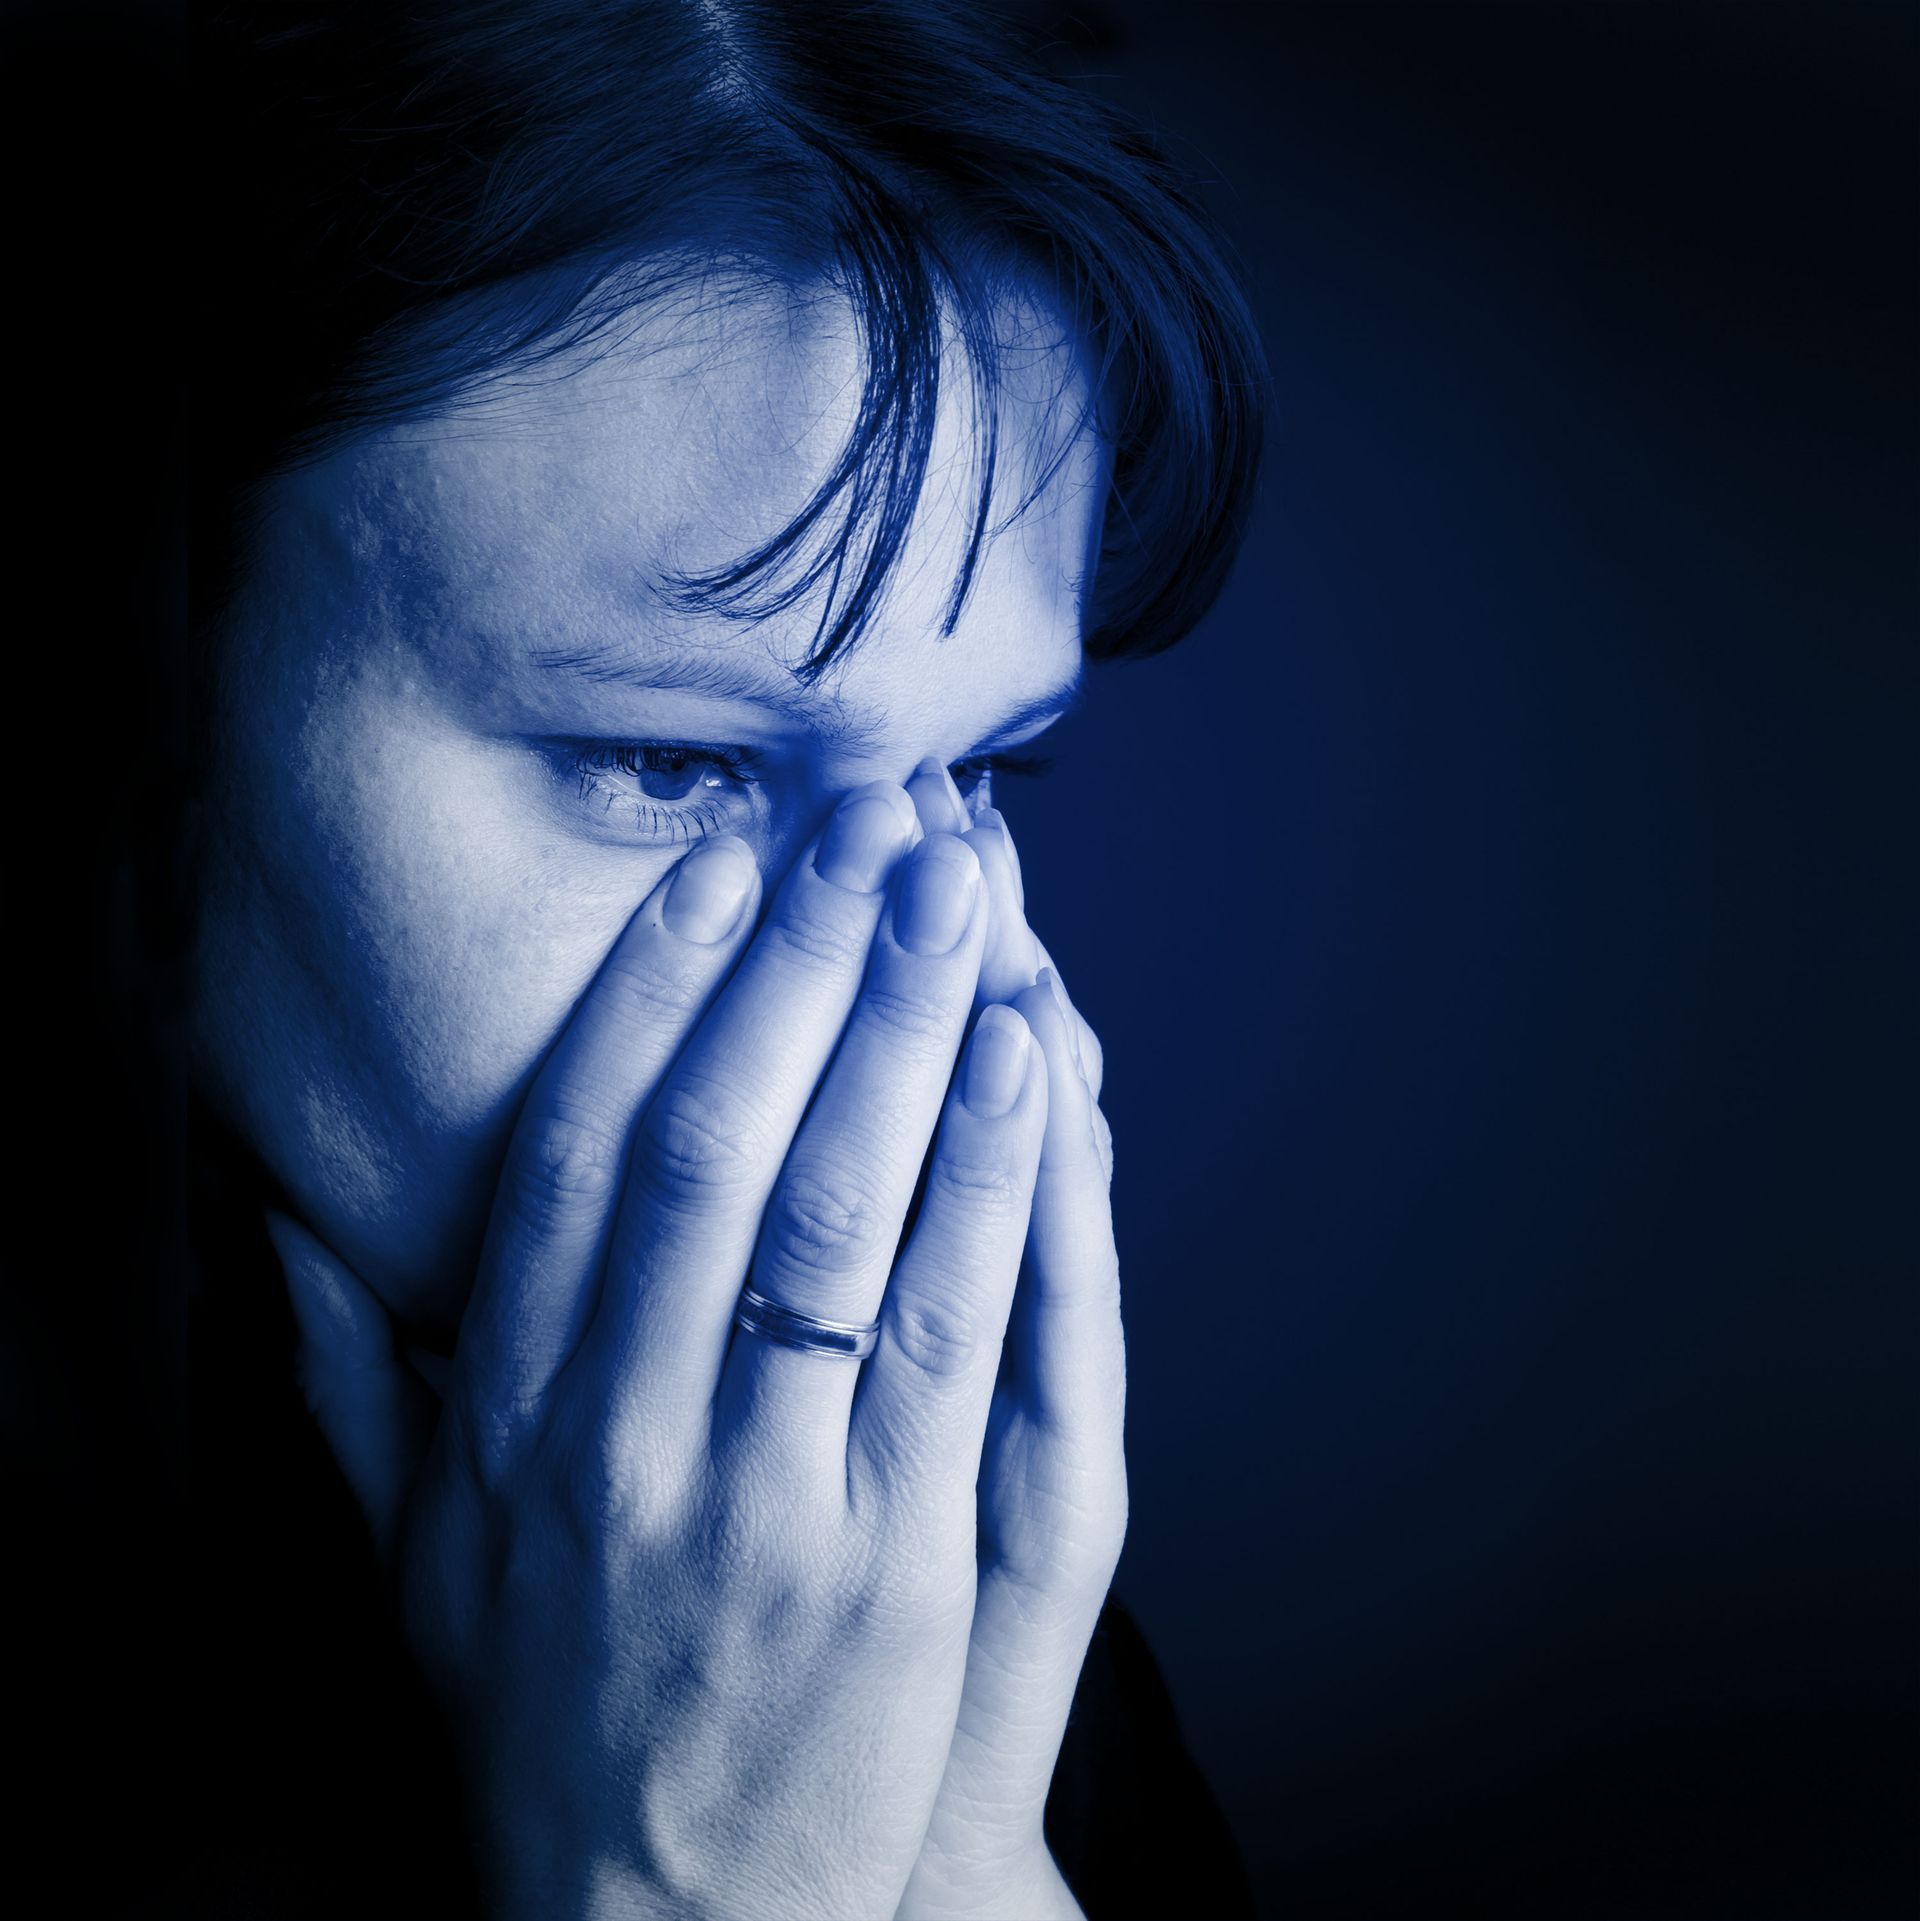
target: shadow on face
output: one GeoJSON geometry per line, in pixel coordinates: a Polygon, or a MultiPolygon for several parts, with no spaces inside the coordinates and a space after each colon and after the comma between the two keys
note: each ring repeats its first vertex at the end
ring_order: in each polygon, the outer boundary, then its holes
{"type": "Polygon", "coordinates": [[[1006,309],[991,529],[959,617],[947,628],[983,470],[982,422],[961,348],[950,338],[925,486],[876,619],[816,682],[798,676],[820,624],[816,597],[756,620],[687,605],[672,583],[751,551],[790,522],[840,457],[862,402],[862,366],[850,318],[830,294],[757,282],[702,303],[640,314],[615,348],[493,386],[438,419],[383,428],[276,482],[222,645],[195,1032],[201,1078],[315,1227],[403,1316],[450,1325],[469,1282],[507,1133],[525,1086],[632,913],[694,839],[733,831],[758,852],[770,892],[846,788],[907,773],[926,754],[959,764],[1032,740],[1064,708],[1080,668],[1081,614],[1107,490],[1080,350],[1040,306],[1006,309]]]}

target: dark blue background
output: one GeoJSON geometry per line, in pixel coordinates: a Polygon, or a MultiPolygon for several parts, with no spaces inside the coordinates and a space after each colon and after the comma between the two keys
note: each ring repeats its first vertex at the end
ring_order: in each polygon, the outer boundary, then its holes
{"type": "Polygon", "coordinates": [[[1211,621],[1164,660],[1103,670],[1048,779],[1004,787],[1037,923],[1107,1043],[1130,1356],[1133,1523],[1121,1574],[1274,1915],[1875,1915],[1920,1912],[1914,1825],[1915,1279],[1912,983],[1896,964],[1896,908],[1912,906],[1915,597],[1915,8],[1432,4],[1102,7],[1078,64],[1200,162],[1254,279],[1277,384],[1269,473],[1245,559],[1211,621]]]}
{"type": "MultiPolygon", "coordinates": [[[[1920,472],[1915,370],[1916,9],[1904,3],[1215,4],[1085,0],[1061,53],[1200,163],[1253,277],[1277,376],[1272,461],[1245,560],[1215,617],[1164,661],[1101,670],[1052,779],[1006,791],[1039,925],[1108,1048],[1130,1330],[1133,1527],[1121,1573],[1275,1917],[1885,1917],[1915,1914],[1916,1542],[1912,781],[1920,472]]],[[[138,1886],[193,1797],[193,1703],[179,1672],[185,1384],[177,1241],[185,1075],[177,1051],[180,852],[164,828],[181,800],[181,331],[178,17],[42,6],[9,81],[15,338],[8,453],[38,518],[14,525],[12,946],[28,985],[16,995],[9,1441],[26,1464],[9,1509],[27,1664],[57,1698],[13,1745],[85,1844],[23,1818],[19,1862],[138,1886]]]]}

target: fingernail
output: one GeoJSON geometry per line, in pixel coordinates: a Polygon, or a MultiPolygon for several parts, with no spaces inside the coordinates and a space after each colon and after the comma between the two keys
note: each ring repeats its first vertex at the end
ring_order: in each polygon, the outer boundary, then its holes
{"type": "Polygon", "coordinates": [[[963,1097],[968,1110],[983,1118],[1001,1118],[1015,1106],[1025,1081],[1031,1042],[1030,1030],[1014,1010],[998,1003],[987,1006],[979,1016],[968,1052],[963,1097]]]}
{"type": "Polygon", "coordinates": [[[980,810],[976,817],[976,825],[990,825],[998,829],[1004,841],[1010,860],[1018,902],[1024,913],[1025,901],[1023,876],[1018,851],[1004,817],[996,807],[988,806],[980,810]]]}
{"type": "Polygon", "coordinates": [[[663,924],[678,937],[697,944],[717,944],[737,927],[757,871],[751,850],[735,835],[703,842],[683,859],[673,877],[661,910],[663,924]]]}
{"type": "Polygon", "coordinates": [[[920,843],[904,866],[894,912],[894,938],[904,948],[921,955],[945,954],[959,942],[971,920],[980,881],[980,865],[972,849],[955,836],[935,833],[920,843]]]}
{"type": "Polygon", "coordinates": [[[963,833],[969,824],[966,808],[946,766],[934,756],[928,755],[915,767],[906,784],[907,791],[914,801],[923,828],[927,833],[940,832],[963,833]]]}
{"type": "Polygon", "coordinates": [[[878,891],[915,831],[918,822],[908,798],[895,783],[880,781],[857,788],[844,797],[829,824],[815,858],[815,871],[836,885],[858,894],[878,891]]]}
{"type": "Polygon", "coordinates": [[[992,770],[990,762],[981,772],[964,803],[972,821],[977,823],[981,814],[989,809],[992,801],[992,770]]]}

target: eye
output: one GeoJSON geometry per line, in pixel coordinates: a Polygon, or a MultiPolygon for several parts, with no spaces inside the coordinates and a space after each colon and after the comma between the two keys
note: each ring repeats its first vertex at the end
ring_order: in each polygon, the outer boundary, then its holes
{"type": "Polygon", "coordinates": [[[655,800],[680,801],[696,790],[724,788],[729,777],[738,779],[742,762],[740,749],[703,749],[680,743],[643,743],[611,749],[610,764],[636,781],[644,794],[655,800]]]}
{"type": "Polygon", "coordinates": [[[753,819],[754,754],[744,747],[678,742],[610,743],[572,743],[570,756],[581,804],[596,818],[626,827],[641,839],[673,844],[740,829],[753,819]]]}
{"type": "Polygon", "coordinates": [[[1054,764],[1053,756],[1001,753],[973,756],[950,764],[948,770],[971,814],[992,805],[992,781],[996,775],[1035,777],[1045,774],[1054,764]]]}

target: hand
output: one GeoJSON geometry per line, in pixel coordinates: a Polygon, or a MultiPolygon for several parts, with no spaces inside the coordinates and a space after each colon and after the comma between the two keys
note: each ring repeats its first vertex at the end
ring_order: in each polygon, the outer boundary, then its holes
{"type": "Polygon", "coordinates": [[[958,1076],[953,1061],[973,1001],[988,917],[976,853],[957,835],[921,835],[906,794],[878,783],[853,795],[796,867],[749,946],[759,881],[742,846],[716,841],[689,856],[638,912],[531,1088],[511,1142],[443,1407],[435,1419],[371,1295],[309,1233],[277,1219],[314,1407],[393,1564],[411,1644],[448,1709],[465,1758],[484,1873],[504,1914],[889,1916],[907,1886],[953,1753],[974,1617],[976,1493],[984,1434],[1040,1164],[1053,1076],[1024,1019],[1004,1008],[982,1015],[958,1076]],[[731,1330],[748,1266],[759,1291],[806,1314],[883,1325],[864,1369],[731,1330]],[[899,1232],[937,1122],[926,1197],[904,1252],[899,1232]],[[729,929],[723,881],[744,883],[743,911],[729,929]]]}
{"type": "MultiPolygon", "coordinates": [[[[992,918],[977,989],[980,1000],[1010,1000],[1041,1040],[1049,1071],[1049,1115],[1027,1249],[1002,1378],[996,1388],[979,1488],[981,1562],[964,1689],[948,1766],[900,1914],[918,1921],[961,1914],[1038,1921],[1081,1913],[1046,1849],[1042,1827],[1045,1802],[1081,1665],[1120,1552],[1128,1507],[1122,1438],[1125,1374],[1118,1271],[1108,1194],[1112,1170],[1111,1135],[1096,1103],[1104,1059],[1096,1037],[1069,1003],[1055,967],[1028,925],[1019,861],[1002,816],[988,808],[965,836],[982,861],[992,918]]],[[[924,765],[908,784],[927,832],[958,828],[965,811],[943,770],[924,765]]]]}

